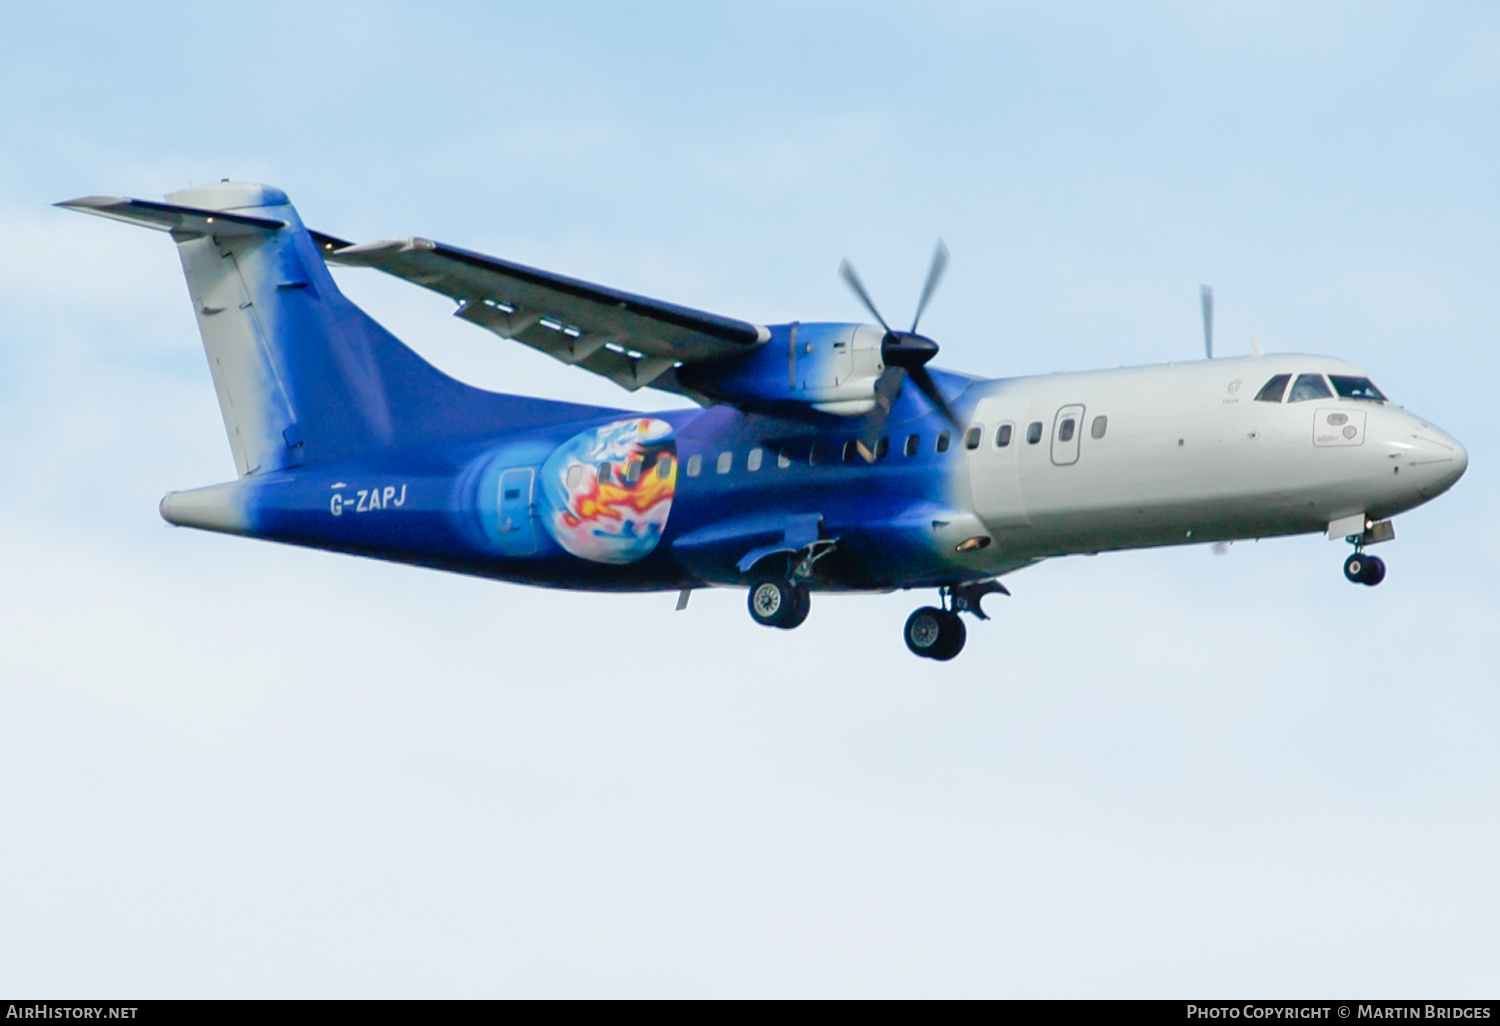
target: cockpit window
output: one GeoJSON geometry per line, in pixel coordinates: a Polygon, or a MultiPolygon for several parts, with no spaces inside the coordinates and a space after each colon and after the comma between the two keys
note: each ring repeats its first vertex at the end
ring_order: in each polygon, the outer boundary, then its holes
{"type": "Polygon", "coordinates": [[[1297,377],[1288,398],[1288,402],[1297,402],[1331,397],[1331,393],[1327,384],[1321,374],[1302,374],[1297,377]]]}
{"type": "Polygon", "coordinates": [[[1344,398],[1377,401],[1386,401],[1387,399],[1373,384],[1368,378],[1351,376],[1328,375],[1337,394],[1344,398]]]}
{"type": "Polygon", "coordinates": [[[1255,397],[1255,401],[1280,403],[1284,395],[1287,386],[1291,378],[1291,374],[1278,374],[1270,379],[1255,397]]]}

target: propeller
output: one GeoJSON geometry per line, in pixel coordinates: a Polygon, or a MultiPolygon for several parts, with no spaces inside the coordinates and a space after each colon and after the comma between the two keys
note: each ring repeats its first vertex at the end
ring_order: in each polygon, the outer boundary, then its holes
{"type": "Polygon", "coordinates": [[[840,265],[839,274],[885,332],[881,348],[883,369],[874,386],[876,407],[867,415],[862,450],[866,460],[873,459],[873,450],[883,432],[890,410],[901,394],[904,381],[909,377],[936,410],[957,429],[963,429],[957,417],[925,366],[940,350],[935,341],[916,333],[921,317],[935,292],[946,269],[950,253],[940,240],[934,252],[910,329],[904,332],[896,331],[885,321],[853,267],[846,258],[840,265]]]}
{"type": "Polygon", "coordinates": [[[1205,349],[1208,360],[1213,358],[1213,291],[1210,285],[1200,285],[1200,292],[1204,330],[1205,349]]]}

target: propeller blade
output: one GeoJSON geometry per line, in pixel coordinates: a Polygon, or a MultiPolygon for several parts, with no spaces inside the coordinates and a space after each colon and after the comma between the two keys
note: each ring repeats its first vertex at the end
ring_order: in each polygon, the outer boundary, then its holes
{"type": "Polygon", "coordinates": [[[924,366],[909,368],[908,374],[929,401],[948,421],[957,430],[962,432],[963,428],[949,404],[924,366]]]}
{"type": "Polygon", "coordinates": [[[879,312],[849,261],[845,259],[841,263],[839,270],[840,275],[859,298],[870,313],[888,334],[892,331],[879,312]]]}
{"type": "Polygon", "coordinates": [[[900,366],[888,366],[879,376],[874,387],[875,408],[865,415],[863,437],[859,444],[860,453],[867,462],[874,462],[877,445],[884,432],[891,409],[900,397],[907,371],[900,366]]]}
{"type": "Polygon", "coordinates": [[[1207,285],[1201,285],[1200,289],[1206,354],[1208,359],[1213,359],[1213,289],[1207,285]]]}
{"type": "Polygon", "coordinates": [[[934,251],[925,283],[920,296],[910,331],[915,334],[921,317],[929,301],[936,290],[946,269],[949,257],[949,252],[943,242],[939,240],[934,251]]]}

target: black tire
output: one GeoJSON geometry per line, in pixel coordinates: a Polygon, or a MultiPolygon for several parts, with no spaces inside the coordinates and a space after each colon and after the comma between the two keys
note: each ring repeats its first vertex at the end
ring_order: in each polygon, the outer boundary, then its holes
{"type": "Polygon", "coordinates": [[[959,654],[965,645],[967,633],[966,628],[958,613],[942,611],[943,628],[940,640],[941,650],[932,652],[931,658],[941,661],[951,660],[959,654]]]}
{"type": "Polygon", "coordinates": [[[921,657],[944,661],[951,659],[961,651],[966,641],[966,629],[957,614],[933,607],[922,607],[912,613],[905,625],[904,638],[910,651],[921,657]]]}
{"type": "Polygon", "coordinates": [[[786,622],[780,625],[783,629],[790,630],[799,626],[806,620],[810,610],[810,592],[805,584],[799,583],[793,586],[793,593],[795,600],[794,607],[786,622]]]}
{"type": "Polygon", "coordinates": [[[1379,584],[1385,577],[1386,569],[1383,560],[1378,557],[1368,556],[1364,557],[1364,564],[1360,571],[1359,582],[1372,587],[1379,584]]]}
{"type": "Polygon", "coordinates": [[[921,607],[913,612],[906,622],[904,630],[904,639],[910,651],[917,656],[926,658],[931,656],[940,639],[942,625],[941,618],[942,610],[931,607],[921,607]]]}
{"type": "Polygon", "coordinates": [[[751,583],[747,599],[747,604],[752,618],[761,625],[783,629],[790,629],[801,623],[806,617],[810,604],[805,587],[792,584],[789,580],[779,577],[765,577],[757,579],[751,583]]]}
{"type": "Polygon", "coordinates": [[[1344,574],[1347,580],[1353,583],[1363,583],[1363,576],[1368,559],[1361,554],[1357,553],[1348,558],[1344,565],[1344,574]]]}

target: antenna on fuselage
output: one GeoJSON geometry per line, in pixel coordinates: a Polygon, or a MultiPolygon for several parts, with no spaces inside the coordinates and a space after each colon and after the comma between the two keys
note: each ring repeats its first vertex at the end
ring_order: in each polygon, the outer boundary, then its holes
{"type": "Polygon", "coordinates": [[[1205,352],[1208,359],[1213,359],[1213,291],[1210,285],[1200,285],[1200,293],[1204,332],[1205,352]]]}

